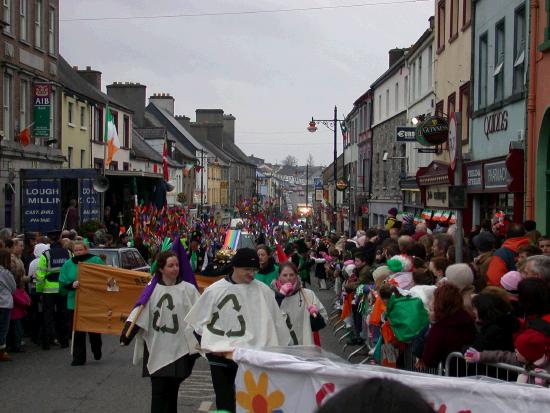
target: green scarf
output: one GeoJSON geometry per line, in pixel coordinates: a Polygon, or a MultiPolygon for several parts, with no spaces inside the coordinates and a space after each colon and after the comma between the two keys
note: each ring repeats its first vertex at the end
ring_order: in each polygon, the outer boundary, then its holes
{"type": "Polygon", "coordinates": [[[197,264],[197,256],[196,251],[192,251],[191,256],[191,267],[193,272],[196,272],[197,264]]]}

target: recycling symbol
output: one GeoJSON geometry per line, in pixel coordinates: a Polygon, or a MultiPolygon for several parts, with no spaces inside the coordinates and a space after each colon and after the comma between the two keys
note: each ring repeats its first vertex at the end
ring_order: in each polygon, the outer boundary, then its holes
{"type": "Polygon", "coordinates": [[[164,333],[175,334],[179,331],[179,324],[177,314],[173,313],[172,316],[172,326],[169,328],[166,324],[159,327],[160,311],[162,308],[164,302],[167,301],[166,308],[172,312],[175,308],[172,297],[169,293],[165,293],[159,300],[156,306],[157,308],[153,315],[153,329],[156,331],[160,331],[164,333]]]}
{"type": "MultiPolygon", "coordinates": [[[[238,331],[231,330],[227,331],[222,330],[215,327],[216,322],[218,321],[220,317],[218,311],[217,311],[212,314],[212,318],[206,327],[212,334],[220,336],[235,337],[241,337],[245,335],[246,329],[246,323],[244,317],[239,313],[237,317],[240,327],[238,331]]],[[[233,305],[233,309],[237,312],[240,312],[241,306],[237,298],[234,294],[228,294],[218,305],[217,307],[220,311],[227,304],[231,301],[233,305]]]]}
{"type": "Polygon", "coordinates": [[[287,313],[286,316],[286,324],[289,330],[290,335],[293,343],[293,345],[298,345],[299,343],[296,333],[294,332],[292,323],[289,315],[287,313]]]}

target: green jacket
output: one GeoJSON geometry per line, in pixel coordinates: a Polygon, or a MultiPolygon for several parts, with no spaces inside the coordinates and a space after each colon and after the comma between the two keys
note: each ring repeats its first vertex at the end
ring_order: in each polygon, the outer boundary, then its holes
{"type": "Polygon", "coordinates": [[[271,283],[278,278],[279,272],[279,266],[273,263],[273,264],[269,266],[266,270],[262,270],[260,269],[255,275],[255,279],[259,281],[260,281],[268,286],[271,286],[271,283]]]}
{"type": "Polygon", "coordinates": [[[78,264],[80,262],[99,264],[104,264],[100,257],[90,254],[85,254],[87,255],[77,257],[76,256],[66,261],[61,268],[59,279],[60,286],[68,291],[67,298],[67,308],[70,310],[74,310],[75,304],[75,298],[76,290],[72,286],[73,282],[77,280],[78,264]]]}

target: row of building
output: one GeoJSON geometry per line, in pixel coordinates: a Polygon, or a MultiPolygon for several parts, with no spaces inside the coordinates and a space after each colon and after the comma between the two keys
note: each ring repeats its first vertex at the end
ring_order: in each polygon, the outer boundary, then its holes
{"type": "MultiPolygon", "coordinates": [[[[548,173],[550,167],[550,2],[539,0],[440,0],[434,2],[434,14],[422,35],[409,47],[389,50],[389,67],[358,97],[345,121],[348,136],[344,143],[344,151],[337,161],[338,177],[348,180],[348,188],[337,198],[339,230],[356,229],[384,223],[389,207],[419,215],[436,210],[452,213],[451,189],[455,184],[447,143],[430,150],[415,140],[415,128],[418,121],[437,114],[445,117],[460,111],[463,181],[466,188],[467,207],[464,211],[464,224],[467,229],[498,212],[504,212],[514,221],[535,219],[541,232],[550,233],[550,179],[548,173]]],[[[334,183],[331,164],[324,172],[325,204],[332,205],[334,183]]],[[[332,211],[328,208],[323,218],[327,224],[332,220],[332,211]]]]}

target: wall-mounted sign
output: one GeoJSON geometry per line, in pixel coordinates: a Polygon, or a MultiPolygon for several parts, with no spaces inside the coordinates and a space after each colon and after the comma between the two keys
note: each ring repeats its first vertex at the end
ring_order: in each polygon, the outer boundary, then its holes
{"type": "Polygon", "coordinates": [[[506,189],[510,176],[508,170],[506,166],[505,160],[494,162],[484,164],[484,185],[485,189],[506,189]]]}
{"type": "Polygon", "coordinates": [[[434,208],[449,208],[449,187],[442,185],[436,185],[434,186],[429,186],[426,191],[426,206],[434,208]]]}
{"type": "Polygon", "coordinates": [[[466,166],[467,186],[468,190],[483,190],[482,179],[482,175],[483,171],[481,162],[477,164],[471,164],[466,166]]]}
{"type": "Polygon", "coordinates": [[[347,189],[348,185],[346,180],[342,178],[338,180],[337,179],[336,185],[336,189],[340,191],[343,191],[347,189]]]}
{"type": "Polygon", "coordinates": [[[25,231],[46,233],[51,230],[56,230],[61,229],[60,214],[60,181],[57,179],[29,179],[23,181],[22,201],[23,207],[23,226],[25,231]]]}
{"type": "Polygon", "coordinates": [[[87,178],[79,180],[79,198],[78,202],[80,211],[79,215],[80,217],[80,223],[82,224],[90,220],[100,220],[101,214],[101,204],[100,193],[96,192],[93,186],[94,179],[87,178]]]}
{"type": "Polygon", "coordinates": [[[457,129],[457,122],[455,118],[455,114],[451,113],[449,118],[448,137],[448,146],[450,161],[451,170],[455,170],[456,163],[458,156],[458,152],[457,129]]]}
{"type": "Polygon", "coordinates": [[[416,128],[416,140],[421,144],[425,146],[432,146],[439,145],[447,141],[449,129],[448,122],[444,117],[438,116],[434,116],[428,118],[419,124],[416,128]]]}
{"type": "Polygon", "coordinates": [[[323,197],[324,193],[323,189],[316,189],[315,192],[315,201],[319,201],[319,202],[323,201],[323,197]]]}
{"type": "Polygon", "coordinates": [[[498,132],[507,130],[508,122],[508,114],[507,110],[503,110],[489,114],[489,115],[485,116],[484,121],[484,131],[486,136],[498,132]]]}
{"type": "Polygon", "coordinates": [[[396,141],[401,142],[414,142],[416,139],[415,135],[416,129],[415,127],[409,127],[400,126],[396,127],[396,141]]]}
{"type": "MultiPolygon", "coordinates": [[[[51,136],[50,131],[51,97],[52,88],[50,83],[33,83],[33,130],[32,135],[35,137],[48,138],[51,136]]],[[[27,125],[22,125],[22,127],[27,127],[27,125]]]]}

